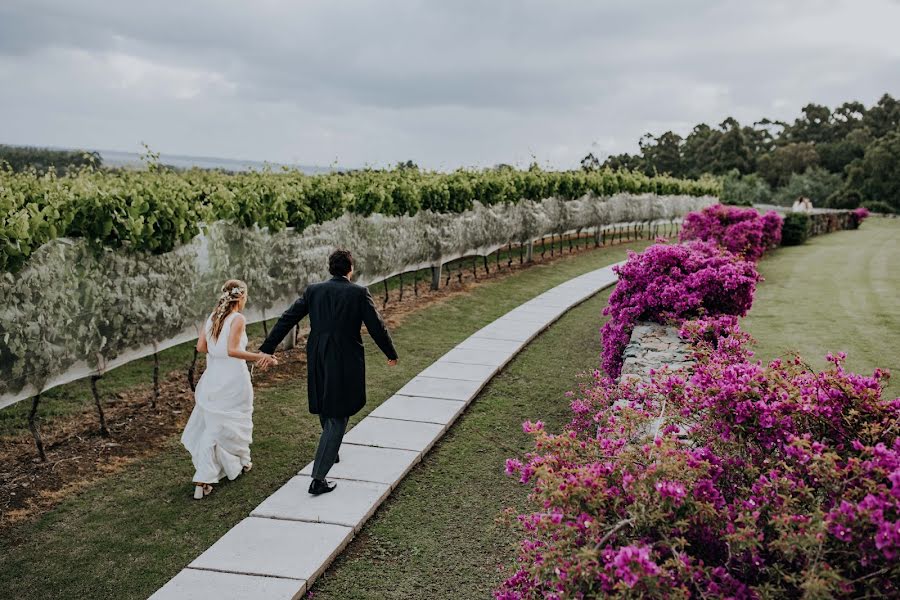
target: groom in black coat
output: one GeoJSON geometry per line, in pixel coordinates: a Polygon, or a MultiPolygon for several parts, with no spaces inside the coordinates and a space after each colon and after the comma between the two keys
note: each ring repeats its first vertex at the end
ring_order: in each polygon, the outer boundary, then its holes
{"type": "Polygon", "coordinates": [[[316,453],[309,492],[316,495],[332,491],[337,484],[324,480],[333,464],[339,460],[338,451],[350,416],[360,411],[366,402],[365,379],[365,355],[360,330],[363,323],[379,348],[387,356],[389,365],[396,365],[398,356],[390,336],[367,288],[351,283],[354,259],[348,250],[336,250],[329,256],[329,271],[333,277],[328,281],[309,285],[302,294],[280,318],[260,348],[261,353],[272,355],[280,342],[303,317],[309,314],[311,329],[307,342],[309,411],[318,415],[323,429],[316,453]]]}

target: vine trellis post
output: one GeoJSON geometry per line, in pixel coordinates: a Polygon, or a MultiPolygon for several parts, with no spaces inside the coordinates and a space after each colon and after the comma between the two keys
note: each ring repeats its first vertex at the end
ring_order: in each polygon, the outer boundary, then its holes
{"type": "Polygon", "coordinates": [[[431,290],[435,291],[439,289],[440,285],[440,281],[442,270],[442,264],[438,264],[437,266],[431,266],[432,279],[431,286],[431,290]]]}
{"type": "Polygon", "coordinates": [[[41,400],[41,394],[39,393],[32,398],[32,405],[28,417],[28,425],[35,443],[36,448],[41,462],[48,462],[39,428],[38,427],[36,421],[37,410],[41,400]]]}
{"type": "Polygon", "coordinates": [[[151,397],[151,407],[155,409],[160,395],[159,372],[160,372],[159,351],[154,351],[153,356],[154,361],[153,368],[153,393],[151,397]]]}
{"type": "Polygon", "coordinates": [[[98,391],[97,385],[97,381],[101,379],[103,375],[95,374],[90,376],[90,386],[98,415],[100,426],[99,432],[102,437],[107,438],[111,436],[106,422],[105,415],[103,410],[101,398],[98,391]]]}

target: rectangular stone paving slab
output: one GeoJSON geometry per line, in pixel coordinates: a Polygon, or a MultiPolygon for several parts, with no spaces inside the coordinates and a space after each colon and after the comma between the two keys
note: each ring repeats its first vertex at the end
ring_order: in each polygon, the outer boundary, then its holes
{"type": "Polygon", "coordinates": [[[294,477],[265,500],[252,512],[250,516],[290,520],[330,523],[352,527],[356,532],[390,492],[390,485],[380,483],[344,480],[340,481],[334,491],[324,495],[315,496],[308,493],[311,477],[302,474],[294,477]]]}
{"type": "Polygon", "coordinates": [[[503,352],[495,350],[462,348],[455,348],[441,357],[440,362],[452,362],[464,364],[485,365],[497,367],[504,364],[510,360],[514,353],[510,351],[503,352]]]}
{"type": "Polygon", "coordinates": [[[498,320],[476,332],[472,337],[476,338],[497,339],[502,340],[526,342],[532,338],[538,333],[545,328],[545,325],[515,323],[511,321],[505,321],[501,324],[498,320]]]}
{"type": "Polygon", "coordinates": [[[546,298],[538,297],[519,307],[521,308],[530,310],[535,309],[554,310],[558,311],[562,314],[569,309],[572,303],[568,300],[560,300],[552,298],[546,298]]]}
{"type": "Polygon", "coordinates": [[[398,395],[431,397],[468,402],[477,394],[484,382],[436,378],[417,376],[397,392],[398,395]]]}
{"type": "MultiPolygon", "coordinates": [[[[330,479],[344,479],[384,483],[392,487],[420,460],[421,452],[415,451],[374,447],[342,443],[340,450],[341,462],[334,465],[326,477],[330,479]]],[[[312,461],[300,471],[299,475],[311,475],[313,463],[312,461]]]]}
{"type": "Polygon", "coordinates": [[[306,580],[300,580],[216,572],[188,568],[181,571],[164,586],[151,596],[149,600],[193,600],[209,598],[217,600],[297,600],[306,592],[306,580]]]}
{"type": "Polygon", "coordinates": [[[191,568],[304,580],[309,583],[317,577],[352,537],[353,528],[340,525],[248,517],[233,528],[190,564],[191,568]]]}
{"type": "Polygon", "coordinates": [[[518,330],[522,335],[529,334],[533,337],[548,327],[551,321],[546,320],[539,320],[541,321],[517,319],[504,317],[499,319],[489,326],[501,331],[514,333],[518,330]]]}
{"type": "MultiPolygon", "coordinates": [[[[480,382],[489,379],[499,368],[487,365],[469,365],[456,363],[437,361],[424,370],[419,373],[419,376],[433,378],[454,379],[480,382]]],[[[506,343],[517,344],[521,344],[521,342],[510,342],[506,340],[498,340],[506,343]]],[[[480,341],[489,342],[495,340],[477,340],[480,341]]]]}
{"type": "Polygon", "coordinates": [[[598,286],[594,283],[589,281],[580,281],[574,280],[555,287],[550,291],[555,292],[561,292],[578,294],[581,293],[592,293],[596,291],[598,286]]]}
{"type": "Polygon", "coordinates": [[[445,425],[452,423],[465,408],[466,404],[458,401],[423,397],[417,397],[394,395],[370,413],[371,417],[398,419],[435,423],[445,425]]]}
{"type": "Polygon", "coordinates": [[[558,317],[566,312],[568,306],[554,306],[535,304],[524,304],[508,312],[505,316],[510,316],[514,315],[532,319],[536,318],[545,318],[558,317]]]}
{"type": "Polygon", "coordinates": [[[380,447],[385,448],[393,448],[426,452],[443,433],[445,426],[440,424],[368,416],[361,421],[344,436],[345,443],[380,447]]]}
{"type": "Polygon", "coordinates": [[[478,338],[470,337],[456,346],[456,348],[464,349],[489,350],[504,353],[513,353],[517,352],[525,346],[524,342],[505,340],[493,340],[482,338],[478,338]]]}

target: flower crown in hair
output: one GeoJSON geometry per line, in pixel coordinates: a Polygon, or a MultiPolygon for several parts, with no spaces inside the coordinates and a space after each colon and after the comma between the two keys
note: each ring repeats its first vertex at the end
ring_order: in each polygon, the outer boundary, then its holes
{"type": "Polygon", "coordinates": [[[224,290],[220,298],[222,300],[235,300],[245,293],[245,289],[239,286],[236,286],[229,289],[224,290]]]}

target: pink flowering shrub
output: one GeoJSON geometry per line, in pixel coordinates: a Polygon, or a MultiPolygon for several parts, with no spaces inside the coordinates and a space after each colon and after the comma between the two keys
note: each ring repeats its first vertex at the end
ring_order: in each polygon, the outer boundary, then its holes
{"type": "Polygon", "coordinates": [[[602,366],[610,377],[617,378],[621,370],[623,351],[628,342],[635,323],[641,320],[662,323],[694,318],[704,315],[730,314],[743,316],[750,309],[756,283],[760,279],[754,264],[717,247],[714,243],[695,241],[679,245],[655,244],[639,254],[631,252],[625,265],[615,267],[619,280],[603,313],[611,318],[602,327],[603,348],[602,366]]]}
{"type": "Polygon", "coordinates": [[[494,595],[501,600],[609,597],[618,598],[803,598],[899,597],[900,585],[900,401],[880,397],[886,372],[863,377],[843,370],[843,356],[828,356],[833,366],[817,373],[797,358],[763,365],[750,359],[749,337],[738,329],[734,316],[685,323],[682,333],[692,344],[697,362],[690,372],[658,372],[642,385],[629,381],[617,383],[599,374],[572,397],[573,422],[557,435],[547,432],[541,424],[526,423],[525,430],[535,437],[535,449],[522,460],[508,460],[507,471],[532,487],[533,511],[514,519],[523,536],[515,569],[494,595]]]}
{"type": "Polygon", "coordinates": [[[784,219],[781,215],[774,211],[768,211],[761,217],[762,225],[762,245],[764,250],[773,249],[780,245],[782,234],[782,228],[784,219]]]}
{"type": "Polygon", "coordinates": [[[776,247],[780,242],[782,217],[772,210],[762,217],[755,209],[727,206],[716,204],[708,207],[699,212],[691,212],[685,216],[680,237],[681,241],[696,240],[714,242],[734,253],[742,256],[749,260],[757,261],[769,249],[776,247]]]}
{"type": "Polygon", "coordinates": [[[870,216],[870,211],[865,207],[861,206],[849,212],[851,216],[850,228],[854,229],[858,228],[863,221],[870,216]]]}

